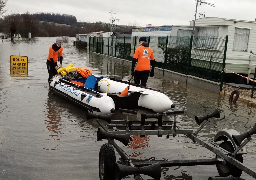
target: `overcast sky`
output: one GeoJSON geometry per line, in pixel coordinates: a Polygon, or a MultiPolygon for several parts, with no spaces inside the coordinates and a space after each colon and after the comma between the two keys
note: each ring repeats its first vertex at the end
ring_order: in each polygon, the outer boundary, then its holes
{"type": "MultiPolygon", "coordinates": [[[[111,18],[110,11],[115,12],[114,17],[120,20],[115,23],[121,25],[131,25],[146,26],[146,24],[152,24],[153,26],[172,25],[189,25],[189,21],[193,20],[194,18],[196,6],[196,0],[57,0],[8,0],[5,8],[6,12],[5,15],[16,13],[30,13],[30,14],[43,12],[45,13],[66,14],[75,16],[78,22],[96,22],[100,21],[109,23],[111,18]]],[[[215,5],[215,7],[204,4],[198,6],[198,12],[197,17],[199,17],[199,13],[205,13],[205,17],[216,17],[241,20],[254,21],[256,17],[256,0],[201,0],[215,5]]]]}

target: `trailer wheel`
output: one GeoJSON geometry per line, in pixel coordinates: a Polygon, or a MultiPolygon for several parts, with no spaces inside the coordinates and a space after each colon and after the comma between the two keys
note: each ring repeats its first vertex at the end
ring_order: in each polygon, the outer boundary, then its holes
{"type": "Polygon", "coordinates": [[[116,159],[115,152],[113,146],[107,143],[101,146],[99,154],[99,174],[100,180],[115,180],[115,170],[114,172],[116,159]]]}
{"type": "MultiPolygon", "coordinates": [[[[220,176],[222,177],[226,177],[230,175],[234,176],[235,177],[240,177],[242,173],[242,172],[243,171],[238,168],[227,162],[224,164],[216,164],[217,169],[220,176]]],[[[234,149],[232,143],[228,141],[223,141],[225,142],[222,142],[219,146],[224,149],[232,153],[233,151],[234,153],[234,149]]],[[[237,155],[236,154],[235,159],[238,160],[239,162],[243,162],[243,158],[241,154],[237,155]]]]}

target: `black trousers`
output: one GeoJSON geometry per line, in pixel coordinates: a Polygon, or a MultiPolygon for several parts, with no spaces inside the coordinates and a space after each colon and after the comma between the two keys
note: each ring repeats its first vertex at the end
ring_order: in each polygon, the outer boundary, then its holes
{"type": "Polygon", "coordinates": [[[146,85],[149,75],[150,71],[135,71],[134,74],[134,78],[135,84],[145,87],[146,87],[146,85]]]}
{"type": "Polygon", "coordinates": [[[49,76],[48,81],[49,83],[53,76],[55,76],[57,74],[57,70],[55,68],[56,65],[50,61],[48,59],[46,63],[49,76]]]}

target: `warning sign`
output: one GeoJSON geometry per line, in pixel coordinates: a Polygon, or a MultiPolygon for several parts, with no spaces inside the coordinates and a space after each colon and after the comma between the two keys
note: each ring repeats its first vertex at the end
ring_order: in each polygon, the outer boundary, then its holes
{"type": "Polygon", "coordinates": [[[13,75],[27,75],[28,73],[28,57],[26,56],[10,56],[10,74],[13,75]]]}

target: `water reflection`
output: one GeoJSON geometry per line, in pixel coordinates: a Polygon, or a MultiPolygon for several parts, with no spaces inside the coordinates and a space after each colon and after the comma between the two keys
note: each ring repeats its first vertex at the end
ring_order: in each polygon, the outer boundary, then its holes
{"type": "Polygon", "coordinates": [[[126,147],[128,148],[136,150],[131,153],[130,157],[137,157],[143,154],[143,152],[140,152],[140,149],[145,149],[143,148],[148,147],[149,143],[149,136],[147,135],[143,136],[145,137],[138,135],[132,135],[131,137],[132,141],[130,141],[128,146],[126,147]]]}
{"type": "Polygon", "coordinates": [[[66,100],[50,91],[48,93],[48,97],[46,105],[46,113],[47,120],[45,120],[46,127],[49,132],[50,139],[45,139],[48,140],[60,140],[61,136],[63,141],[63,137],[62,135],[68,136],[66,134],[71,132],[69,129],[68,133],[66,127],[71,124],[72,124],[78,127],[71,131],[75,133],[79,132],[79,135],[81,133],[80,137],[93,139],[95,138],[93,133],[86,134],[90,132],[99,127],[98,121],[105,125],[108,123],[104,120],[93,118],[88,119],[88,115],[87,110],[71,102],[66,100]]]}
{"type": "Polygon", "coordinates": [[[49,132],[49,138],[45,139],[50,142],[48,144],[54,147],[47,148],[43,148],[46,150],[58,150],[59,142],[56,141],[60,141],[61,129],[61,121],[60,110],[59,106],[56,101],[55,102],[52,98],[54,95],[49,92],[48,95],[46,110],[46,115],[47,119],[45,121],[46,127],[49,132]]]}
{"type": "Polygon", "coordinates": [[[31,43],[35,43],[39,40],[36,38],[14,38],[13,40],[9,39],[4,40],[7,41],[11,41],[12,44],[21,43],[27,43],[27,44],[31,43]]]}
{"type": "Polygon", "coordinates": [[[90,56],[89,61],[93,68],[98,69],[99,69],[101,75],[118,76],[122,79],[130,74],[130,64],[124,61],[121,61],[120,59],[109,57],[99,55],[92,53],[90,53],[90,56]]]}

